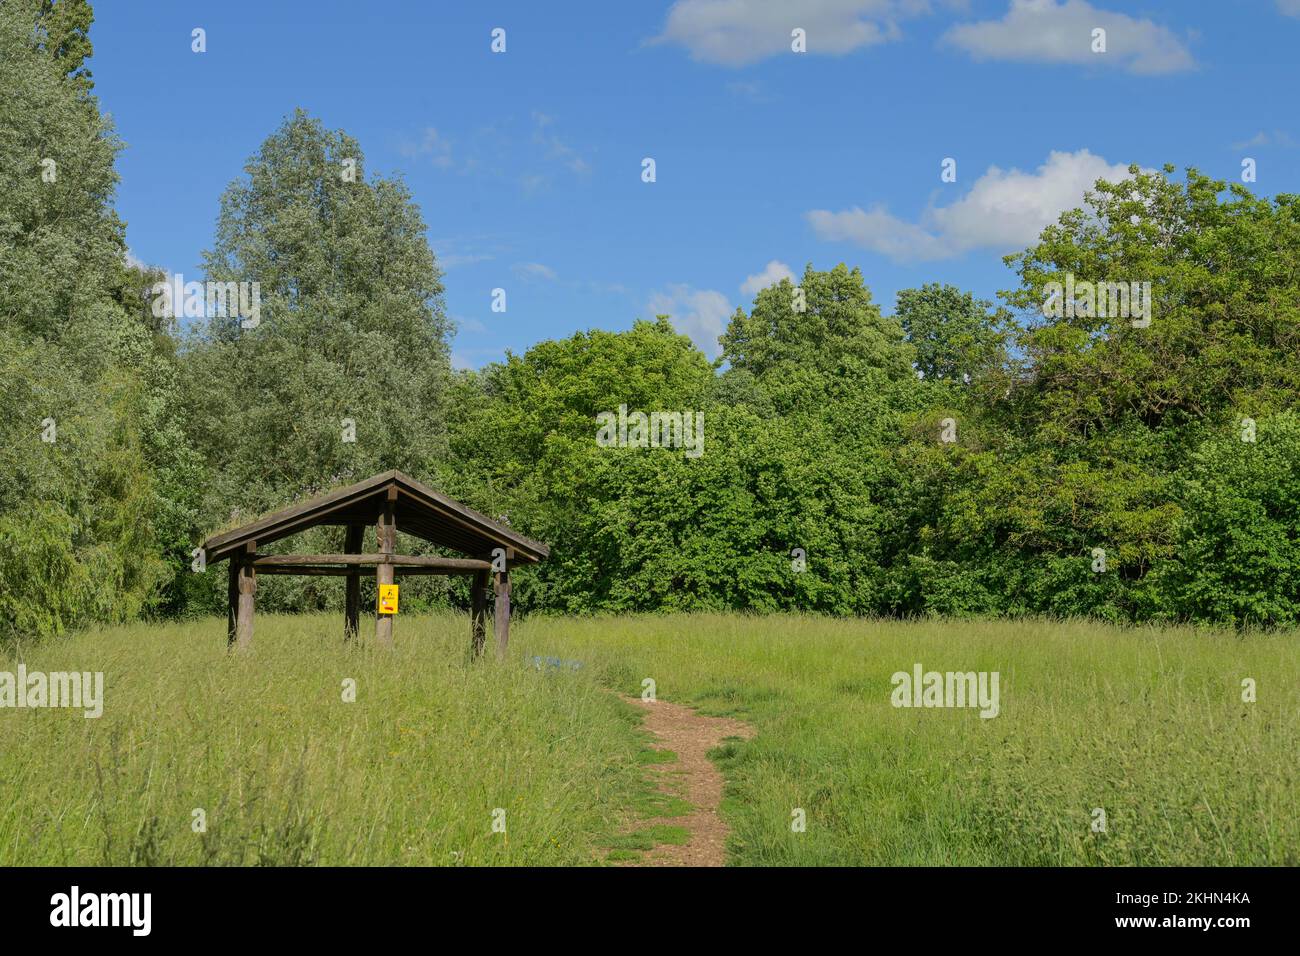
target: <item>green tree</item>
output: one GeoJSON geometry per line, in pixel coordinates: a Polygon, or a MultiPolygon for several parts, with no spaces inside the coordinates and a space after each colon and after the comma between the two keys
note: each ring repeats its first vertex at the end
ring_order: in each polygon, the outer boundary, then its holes
{"type": "Polygon", "coordinates": [[[521,577],[519,596],[522,606],[592,607],[625,566],[603,562],[589,522],[602,503],[591,496],[611,493],[604,479],[617,456],[596,444],[597,415],[626,405],[631,410],[698,410],[714,373],[704,355],[662,317],[653,322],[639,321],[624,333],[593,330],[562,340],[541,342],[521,356],[512,355],[480,372],[459,372],[451,414],[451,455],[437,479],[445,489],[493,516],[503,515],[520,530],[552,545],[552,559],[521,577]]]}
{"type": "Polygon", "coordinates": [[[113,165],[119,142],[76,72],[84,53],[71,36],[83,5],[4,2],[0,10],[0,210],[0,362],[5,389],[0,395],[0,633],[25,639],[93,622],[129,619],[152,607],[169,572],[157,553],[154,472],[143,434],[153,393],[136,372],[137,361],[153,352],[149,332],[122,308],[118,295],[124,272],[122,226],[110,207],[117,178],[113,165]]]}
{"type": "Polygon", "coordinates": [[[808,266],[797,288],[789,279],[760,290],[748,315],[739,308],[721,337],[722,357],[735,370],[748,372],[767,385],[768,394],[786,396],[779,403],[784,409],[792,402],[819,400],[818,388],[849,382],[877,373],[885,380],[895,380],[911,375],[911,349],[904,343],[902,328],[894,319],[882,316],[859,270],[842,265],[821,273],[808,266]]]}
{"type": "Polygon", "coordinates": [[[367,176],[359,143],[299,111],[273,133],[222,197],[213,249],[204,254],[209,281],[259,284],[260,316],[208,315],[198,329],[188,354],[189,421],[197,444],[213,472],[205,513],[216,522],[229,520],[232,506],[247,515],[393,467],[417,473],[445,453],[444,398],[450,372],[441,278],[424,235],[427,227],[401,181],[367,176]]]}
{"type": "Polygon", "coordinates": [[[1189,168],[1183,183],[1168,178],[1173,168],[1147,174],[1134,166],[1132,178],[1116,183],[1099,182],[1086,207],[1064,214],[1028,251],[1007,258],[1020,277],[1021,285],[1004,296],[1026,316],[1027,327],[1019,342],[1034,369],[1034,396],[1044,441],[1059,442],[1135,417],[1151,428],[1218,419],[1233,412],[1288,407],[1300,397],[1300,365],[1293,360],[1300,335],[1300,276],[1293,266],[1300,247],[1300,202],[1292,195],[1258,199],[1238,183],[1228,187],[1189,168]],[[1076,310],[1048,318],[1042,316],[1049,281],[1063,284],[1068,275],[1077,283],[1151,283],[1151,324],[1087,307],[1081,297],[1076,310]]]}
{"type": "Polygon", "coordinates": [[[95,18],[89,0],[25,0],[30,4],[34,2],[36,9],[37,35],[43,48],[59,65],[61,69],[79,88],[89,91],[92,85],[90,69],[84,64],[93,51],[88,31],[95,18]]]}
{"type": "Polygon", "coordinates": [[[1234,422],[1206,437],[1179,478],[1179,496],[1184,504],[1175,557],[1159,570],[1162,616],[1203,620],[1224,624],[1279,626],[1300,624],[1300,416],[1293,409],[1252,423],[1234,422]]]}
{"type": "MultiPolygon", "coordinates": [[[[1224,620],[1224,604],[1191,602],[1190,594],[1222,593],[1221,574],[1206,565],[1201,590],[1179,573],[1198,573],[1180,557],[1195,539],[1203,548],[1213,537],[1200,532],[1192,511],[1206,507],[1186,473],[1206,441],[1237,418],[1293,408],[1300,385],[1294,354],[1300,335],[1300,280],[1293,266],[1300,242],[1294,198],[1260,199],[1189,170],[1184,183],[1133,168],[1131,178],[1119,183],[1099,182],[1083,208],[1066,213],[1030,249],[1009,258],[1022,283],[1003,297],[1025,317],[1016,347],[1026,358],[1026,371],[961,411],[961,440],[954,448],[927,448],[915,461],[932,463],[934,478],[920,481],[910,527],[915,542],[906,562],[921,575],[899,586],[910,608],[937,606],[923,591],[945,589],[931,568],[968,583],[961,596],[980,611],[1088,614],[1109,618],[1194,617],[1224,620]],[[1149,310],[1098,308],[1095,289],[1150,283],[1149,310]],[[1077,290],[1074,309],[1049,300],[1049,282],[1077,290]],[[1094,572],[1093,549],[1105,551],[1106,571],[1094,572]],[[924,487],[945,487],[941,498],[925,497],[924,487]]],[[[1278,577],[1270,615],[1287,602],[1285,576],[1278,577]]],[[[1283,561],[1287,537],[1272,535],[1271,554],[1283,561]]],[[[1232,534],[1252,535],[1248,509],[1232,534]]],[[[1266,602],[1254,593],[1255,620],[1266,602]]],[[[1228,616],[1245,621],[1244,604],[1228,616]]]]}
{"type": "Polygon", "coordinates": [[[937,283],[900,291],[897,296],[896,317],[916,353],[916,368],[928,380],[959,380],[968,375],[973,378],[994,369],[999,369],[1008,362],[1008,344],[1014,326],[1009,312],[1003,309],[990,313],[991,304],[951,286],[937,283]]]}
{"type": "MultiPolygon", "coordinates": [[[[204,254],[208,282],[257,284],[257,316],[209,307],[190,338],[184,355],[185,423],[209,475],[199,509],[206,530],[248,520],[263,512],[394,467],[423,478],[446,454],[446,395],[450,376],[448,338],[451,329],[442,300],[443,288],[420,211],[401,180],[369,175],[361,146],[344,132],[328,130],[299,109],[271,134],[222,196],[213,247],[204,254]]],[[[310,607],[337,604],[340,591],[319,580],[284,579],[268,586],[263,594],[268,607],[310,607]]],[[[323,528],[303,546],[337,551],[342,538],[323,528]]],[[[224,585],[210,574],[205,581],[212,606],[218,605],[224,585]]],[[[430,580],[413,589],[412,594],[440,589],[446,582],[430,580]]]]}

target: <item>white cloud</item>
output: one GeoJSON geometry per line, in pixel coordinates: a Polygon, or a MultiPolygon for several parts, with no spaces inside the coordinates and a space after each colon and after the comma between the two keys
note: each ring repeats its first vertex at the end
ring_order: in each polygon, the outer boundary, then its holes
{"type": "Polygon", "coordinates": [[[492,234],[431,239],[429,242],[437,260],[437,264],[444,272],[495,259],[497,253],[504,253],[510,251],[508,245],[492,234]]]}
{"type": "Polygon", "coordinates": [[[733,310],[729,301],[723,293],[713,290],[698,290],[683,284],[675,284],[651,297],[647,307],[651,314],[668,314],[678,332],[685,334],[712,360],[721,351],[717,340],[724,330],[733,310]]]}
{"type": "Polygon", "coordinates": [[[694,60],[736,67],[776,55],[791,54],[792,30],[799,27],[806,31],[808,54],[843,55],[857,49],[899,39],[898,19],[928,11],[924,0],[805,0],[795,5],[786,0],[677,0],[670,10],[662,33],[650,42],[679,44],[687,49],[694,60]]]}
{"type": "Polygon", "coordinates": [[[592,293],[606,295],[627,295],[631,291],[625,284],[614,282],[609,282],[602,280],[585,280],[577,283],[577,287],[592,293]]]}
{"type": "Polygon", "coordinates": [[[456,254],[438,255],[435,250],[437,264],[442,270],[447,271],[480,262],[493,260],[494,256],[483,254],[456,254]]]}
{"type": "Polygon", "coordinates": [[[734,95],[743,97],[756,102],[761,100],[762,92],[760,84],[755,81],[734,81],[726,84],[726,88],[728,92],[734,95]]]}
{"type": "Polygon", "coordinates": [[[404,142],[398,149],[402,156],[409,159],[428,158],[433,165],[439,168],[448,169],[455,165],[452,155],[451,143],[433,127],[426,127],[418,143],[404,142]]]}
{"type": "Polygon", "coordinates": [[[488,330],[487,326],[481,321],[477,319],[464,317],[457,315],[451,315],[450,317],[457,327],[457,331],[462,333],[481,334],[486,334],[488,330]]]}
{"type": "Polygon", "coordinates": [[[1033,243],[1046,225],[1056,221],[1062,212],[1082,205],[1085,192],[1091,190],[1098,179],[1113,181],[1131,178],[1126,165],[1109,163],[1083,148],[1073,153],[1056,151],[1033,173],[989,167],[964,197],[946,207],[930,207],[916,224],[897,218],[880,205],[867,212],[858,207],[839,212],[815,209],[805,215],[817,236],[826,241],[850,241],[900,262],[950,258],[976,248],[993,248],[1000,252],[1014,251],[1033,243]]]}
{"type": "Polygon", "coordinates": [[[1232,149],[1237,150],[1266,145],[1270,142],[1267,132],[1261,131],[1249,139],[1232,144],[1232,149]]]}
{"type": "Polygon", "coordinates": [[[1284,15],[1294,17],[1300,17],[1300,0],[1276,0],[1278,11],[1284,15]]]}
{"type": "Polygon", "coordinates": [[[741,291],[747,295],[754,295],[763,289],[778,283],[784,279],[794,280],[794,274],[788,265],[777,260],[772,260],[758,273],[747,277],[740,287],[741,291]]]}
{"type": "Polygon", "coordinates": [[[805,214],[816,235],[826,241],[849,241],[898,261],[928,260],[946,258],[954,254],[940,237],[932,235],[921,227],[904,221],[887,212],[882,206],[876,205],[868,212],[858,207],[843,211],[813,210],[805,214]]]}
{"type": "Polygon", "coordinates": [[[977,60],[1002,60],[1122,66],[1133,74],[1165,74],[1191,69],[1195,64],[1190,52],[1171,30],[1152,21],[1094,8],[1085,0],[1013,0],[1003,19],[955,25],[943,36],[944,41],[965,50],[977,60]],[[1092,52],[1092,30],[1102,27],[1106,32],[1106,53],[1092,52]]]}
{"type": "Polygon", "coordinates": [[[553,269],[543,264],[534,262],[516,263],[512,268],[516,275],[523,279],[539,279],[549,281],[553,281],[558,278],[557,274],[553,269]]]}
{"type": "Polygon", "coordinates": [[[584,175],[591,171],[590,165],[574,148],[562,141],[552,129],[555,121],[554,117],[534,110],[532,116],[534,123],[534,142],[546,148],[546,158],[558,161],[575,174],[584,175]]]}
{"type": "Polygon", "coordinates": [[[1073,153],[1053,151],[1034,174],[991,167],[974,185],[968,195],[951,206],[934,210],[933,217],[941,233],[961,250],[982,247],[1013,248],[1033,243],[1044,227],[1057,219],[1062,212],[1082,204],[1084,193],[1092,189],[1098,179],[1116,181],[1131,178],[1126,164],[1112,164],[1084,149],[1073,153]]]}
{"type": "MultiPolygon", "coordinates": [[[[1277,129],[1271,133],[1261,130],[1249,139],[1232,144],[1232,149],[1237,150],[1266,146],[1276,146],[1289,148],[1295,145],[1294,140],[1286,133],[1277,129]]],[[[1300,0],[1295,1],[1300,5],[1300,0]]]]}

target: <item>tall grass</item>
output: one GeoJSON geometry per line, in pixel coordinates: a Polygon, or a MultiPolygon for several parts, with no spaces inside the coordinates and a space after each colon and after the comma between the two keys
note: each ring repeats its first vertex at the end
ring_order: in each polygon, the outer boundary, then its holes
{"type": "Polygon", "coordinates": [[[759,731],[756,740],[724,748],[733,861],[744,864],[1215,865],[1300,863],[1300,646],[1297,634],[1243,637],[1187,630],[1119,629],[1088,622],[863,622],[780,616],[694,615],[656,618],[532,621],[524,633],[532,651],[581,658],[625,692],[639,692],[644,677],[654,679],[659,696],[749,718],[759,731]],[[1000,671],[1001,714],[985,720],[974,710],[894,708],[890,676],[919,662],[930,671],[1000,671]],[[1258,702],[1242,702],[1242,679],[1257,681],[1258,702]],[[807,832],[791,832],[792,810],[806,811],[807,832]],[[1097,807],[1105,811],[1105,833],[1092,830],[1097,807]]]}
{"type": "Polygon", "coordinates": [[[729,615],[528,619],[513,626],[511,660],[469,662],[465,616],[400,617],[392,653],[342,644],[339,616],[259,616],[253,654],[227,656],[223,621],[107,629],[0,652],[0,669],[105,671],[104,716],[88,720],[78,711],[0,709],[0,864],[587,864],[600,860],[644,792],[637,717],[607,689],[636,694],[651,677],[659,696],[752,720],[759,736],[722,748],[733,862],[745,864],[1300,864],[1300,642],[1295,634],[1246,637],[1178,630],[1124,630],[1080,622],[879,622],[729,615]],[[918,662],[927,670],[1000,672],[1001,713],[985,720],[974,710],[893,708],[891,675],[918,662]],[[581,670],[536,670],[523,663],[532,654],[581,661],[581,670]],[[1241,701],[1243,677],[1257,681],[1258,702],[1241,701]],[[791,832],[792,810],[806,811],[807,832],[791,832]],[[342,701],[343,680],[356,680],[356,703],[342,701]],[[1106,812],[1106,832],[1093,832],[1094,807],[1106,812]],[[506,833],[491,830],[497,808],[506,810],[506,833]],[[206,833],[193,831],[195,809],[206,814],[206,833]]]}
{"type": "MultiPolygon", "coordinates": [[[[43,643],[21,653],[29,670],[105,671],[104,714],[97,720],[66,710],[0,710],[0,864],[580,864],[594,862],[598,841],[616,829],[642,774],[635,758],[641,736],[631,709],[582,675],[528,670],[517,663],[468,662],[469,627],[464,615],[400,619],[392,654],[343,644],[340,616],[258,616],[254,652],[244,657],[225,654],[224,620],[172,626],[116,628],[43,643]],[[345,678],[356,681],[356,703],[342,700],[345,678]],[[505,833],[493,832],[493,812],[504,809],[505,833]],[[206,816],[206,833],[195,833],[195,809],[206,816]]],[[[17,655],[0,653],[0,670],[16,670],[17,655]]]]}

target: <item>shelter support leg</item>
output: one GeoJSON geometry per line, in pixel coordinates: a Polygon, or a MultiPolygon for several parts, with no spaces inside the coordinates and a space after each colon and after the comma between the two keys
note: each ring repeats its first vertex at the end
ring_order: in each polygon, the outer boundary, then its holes
{"type": "MultiPolygon", "coordinates": [[[[394,565],[390,562],[396,546],[395,508],[396,488],[390,488],[390,492],[377,525],[378,550],[389,559],[376,567],[376,581],[379,586],[394,584],[394,565]]],[[[393,640],[393,614],[377,614],[376,627],[376,644],[381,647],[391,647],[393,640]]]]}
{"type": "MultiPolygon", "coordinates": [[[[360,594],[360,568],[353,568],[346,577],[345,606],[345,640],[353,640],[357,639],[359,628],[360,594]]],[[[361,554],[364,529],[363,525],[354,524],[348,526],[345,541],[345,554],[361,554]]]]}
{"type": "Polygon", "coordinates": [[[471,586],[471,617],[473,654],[476,658],[482,655],[484,648],[486,636],[487,592],[489,584],[487,571],[476,571],[473,576],[471,586]]]}
{"type": "Polygon", "coordinates": [[[510,582],[508,570],[494,572],[495,610],[494,625],[498,656],[504,658],[507,649],[509,637],[510,607],[510,582]]]}
{"type": "Polygon", "coordinates": [[[232,555],[230,559],[232,564],[231,573],[234,586],[234,598],[237,605],[233,610],[234,626],[231,636],[231,646],[240,651],[246,650],[251,647],[253,638],[256,583],[256,572],[251,562],[251,557],[256,551],[256,542],[249,542],[246,555],[232,555]]]}

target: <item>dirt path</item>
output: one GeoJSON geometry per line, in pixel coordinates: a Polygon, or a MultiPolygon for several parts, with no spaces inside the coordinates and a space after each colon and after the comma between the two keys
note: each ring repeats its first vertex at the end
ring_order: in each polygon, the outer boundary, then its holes
{"type": "Polygon", "coordinates": [[[676,793],[692,805],[692,812],[685,816],[639,821],[637,826],[665,824],[683,827],[690,833],[685,845],[661,845],[646,853],[640,862],[631,865],[652,866],[722,866],[725,862],[725,846],[728,830],[719,813],[724,781],[722,774],[707,756],[708,751],[720,745],[728,737],[751,738],[755,733],[749,725],[739,720],[700,715],[688,707],[660,700],[652,702],[625,696],[627,701],[645,712],[644,727],[656,737],[652,749],[673,751],[678,757],[675,761],[649,765],[651,771],[665,776],[659,788],[668,793],[676,793]],[[674,779],[685,785],[676,788],[669,783],[674,779]]]}

